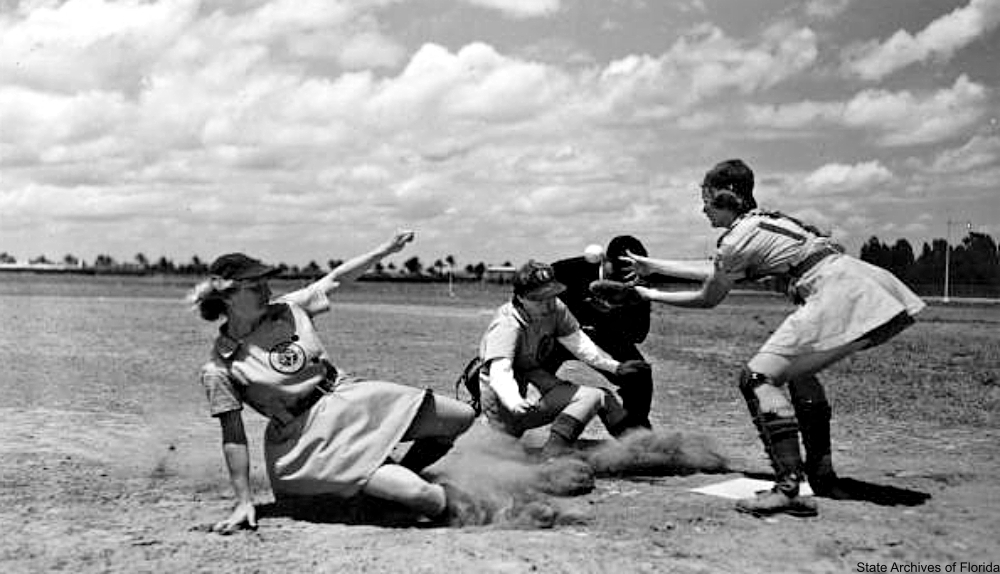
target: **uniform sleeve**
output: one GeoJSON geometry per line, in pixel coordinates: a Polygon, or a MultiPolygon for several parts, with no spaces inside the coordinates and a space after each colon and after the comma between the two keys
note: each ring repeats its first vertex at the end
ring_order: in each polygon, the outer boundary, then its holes
{"type": "Polygon", "coordinates": [[[721,239],[715,257],[717,267],[726,274],[735,279],[740,279],[754,275],[759,256],[755,247],[756,227],[749,219],[739,224],[721,239]]]}
{"type": "Polygon", "coordinates": [[[277,299],[277,302],[290,303],[302,308],[310,318],[325,312],[329,310],[330,304],[326,291],[313,284],[303,288],[283,295],[277,299]]]}
{"type": "Polygon", "coordinates": [[[201,369],[201,382],[204,388],[209,405],[209,411],[212,416],[217,416],[223,413],[242,409],[242,402],[239,397],[239,393],[232,378],[224,367],[214,362],[210,362],[201,369]]]}
{"type": "Polygon", "coordinates": [[[520,327],[512,317],[506,316],[499,316],[491,322],[483,338],[481,346],[481,357],[485,363],[498,358],[507,358],[514,360],[518,339],[520,335],[520,327]]]}
{"type": "Polygon", "coordinates": [[[569,335],[581,329],[580,324],[571,312],[561,301],[557,301],[556,316],[556,330],[555,337],[560,338],[569,335]]]}

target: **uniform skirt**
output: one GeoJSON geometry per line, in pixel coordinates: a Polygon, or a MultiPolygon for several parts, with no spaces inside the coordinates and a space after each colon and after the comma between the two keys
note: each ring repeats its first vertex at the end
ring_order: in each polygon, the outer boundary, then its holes
{"type": "Polygon", "coordinates": [[[358,493],[399,443],[417,415],[428,391],[395,383],[344,378],[338,381],[333,391],[323,397],[308,411],[284,425],[272,420],[266,429],[264,450],[268,473],[274,494],[305,495],[331,494],[347,498],[358,493]]]}
{"type": "Polygon", "coordinates": [[[888,323],[901,313],[913,316],[925,307],[925,303],[889,271],[849,256],[837,255],[826,259],[807,272],[793,287],[803,301],[802,305],[782,323],[761,348],[759,352],[793,356],[833,349],[860,339],[870,332],[888,323]]]}

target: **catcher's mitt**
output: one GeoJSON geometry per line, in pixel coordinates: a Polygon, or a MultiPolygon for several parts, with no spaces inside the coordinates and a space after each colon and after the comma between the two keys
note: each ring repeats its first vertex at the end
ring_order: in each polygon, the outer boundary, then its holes
{"type": "Polygon", "coordinates": [[[612,280],[601,279],[592,282],[589,287],[591,292],[597,297],[609,304],[615,306],[633,305],[642,302],[643,298],[634,287],[633,285],[612,280]]]}

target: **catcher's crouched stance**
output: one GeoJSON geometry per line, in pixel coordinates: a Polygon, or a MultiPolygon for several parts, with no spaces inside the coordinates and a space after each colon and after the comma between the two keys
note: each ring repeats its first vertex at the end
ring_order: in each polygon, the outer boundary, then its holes
{"type": "Polygon", "coordinates": [[[660,260],[633,254],[626,256],[636,275],[658,274],[703,281],[700,290],[669,292],[606,282],[593,285],[595,293],[612,301],[637,297],[683,307],[713,307],[724,299],[736,280],[774,277],[788,286],[788,293],[798,307],[772,334],[739,374],[739,386],[776,474],[775,489],[737,503],[738,510],[760,516],[780,512],[804,517],[817,514],[815,502],[798,494],[804,471],[815,494],[839,499],[850,496],[840,488],[832,464],[830,438],[831,409],[816,373],[853,353],[883,343],[909,326],[925,304],[891,273],[847,255],[819,229],[779,212],[759,210],[753,196],[754,174],[741,160],[726,160],[708,171],[702,185],[704,213],[714,227],[725,228],[712,263],[660,260]],[[800,433],[806,454],[804,464],[800,451],[800,433]],[[787,383],[791,401],[780,389],[787,383]]]}
{"type": "Polygon", "coordinates": [[[601,349],[581,330],[580,325],[564,304],[556,296],[566,287],[555,279],[552,266],[531,260],[518,269],[513,280],[514,295],[511,301],[498,308],[480,344],[479,356],[483,365],[480,371],[481,407],[491,427],[519,438],[526,430],[551,424],[551,433],[542,451],[543,458],[568,453],[592,417],[598,416],[612,436],[619,436],[629,428],[625,410],[612,392],[601,388],[577,385],[559,378],[546,368],[557,341],[578,359],[599,370],[624,375],[651,369],[648,363],[638,360],[618,361],[601,349]]]}

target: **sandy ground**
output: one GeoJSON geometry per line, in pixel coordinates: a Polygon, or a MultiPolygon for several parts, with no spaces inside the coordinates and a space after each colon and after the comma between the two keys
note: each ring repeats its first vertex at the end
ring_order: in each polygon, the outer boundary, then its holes
{"type": "MultiPolygon", "coordinates": [[[[206,532],[209,524],[225,515],[231,499],[215,449],[214,428],[194,424],[167,444],[156,440],[165,433],[137,417],[64,411],[17,412],[0,410],[0,432],[3,436],[0,514],[0,561],[5,572],[282,572],[761,572],[858,572],[862,565],[946,565],[965,561],[979,564],[1000,562],[996,533],[1000,531],[998,433],[890,426],[838,436],[838,460],[845,476],[871,484],[868,494],[881,500],[820,501],[821,517],[812,519],[781,517],[762,520],[735,513],[729,500],[689,492],[691,488],[740,476],[737,472],[680,476],[601,477],[592,492],[581,496],[545,498],[555,511],[536,520],[503,518],[491,525],[456,528],[425,525],[371,503],[299,510],[272,505],[260,467],[253,470],[261,497],[260,528],[223,538],[206,532]]],[[[755,446],[738,413],[718,411],[706,420],[730,436],[724,451],[733,466],[749,472],[767,472],[763,459],[740,460],[740,454],[753,453],[755,446]]],[[[472,467],[488,473],[474,475],[489,483],[491,465],[471,448],[484,429],[478,426],[436,470],[472,467]]]]}
{"type": "MultiPolygon", "coordinates": [[[[0,410],[0,572],[62,572],[507,572],[582,573],[877,572],[1000,571],[1000,433],[996,420],[1000,405],[995,349],[981,340],[996,340],[995,323],[983,324],[977,336],[975,318],[960,324],[962,346],[942,360],[934,354],[940,345],[919,346],[925,334],[952,328],[944,320],[914,329],[900,364],[928,375],[906,400],[918,406],[946,376],[974,378],[967,393],[951,400],[947,423],[857,405],[842,409],[834,424],[835,461],[856,488],[856,500],[819,500],[820,517],[759,519],[734,512],[732,501],[691,492],[691,488],[769,470],[738,394],[713,380],[747,349],[710,348],[689,336],[700,355],[693,361],[668,331],[654,335],[648,347],[666,349],[651,356],[658,379],[653,422],[661,438],[679,431],[689,444],[708,445],[728,461],[728,471],[717,473],[648,472],[598,478],[592,492],[557,497],[536,493],[537,470],[515,455],[483,454],[484,427],[476,426],[432,472],[452,477],[502,510],[490,525],[440,527],[370,501],[317,501],[304,505],[276,505],[267,487],[259,451],[264,419],[247,414],[260,527],[225,537],[208,532],[208,526],[227,515],[232,498],[219,449],[218,427],[206,414],[196,382],[158,393],[159,399],[141,410],[122,388],[150,372],[128,360],[153,361],[142,349],[160,344],[191,346],[191,357],[201,356],[208,331],[188,330],[179,319],[172,339],[153,330],[149,342],[136,337],[81,354],[60,344],[57,336],[22,349],[4,348],[7,358],[47,352],[50,372],[35,385],[29,376],[5,390],[11,403],[0,410]],[[116,380],[115,401],[91,399],[92,373],[77,387],[70,373],[90,370],[86,356],[108,356],[105,379],[116,380]],[[713,366],[711,352],[728,362],[713,366]]],[[[398,366],[392,377],[419,368],[440,379],[441,363],[460,365],[465,346],[444,355],[442,337],[472,342],[484,319],[478,310],[440,317],[443,325],[466,321],[454,336],[432,324],[434,313],[418,316],[414,325],[400,327],[398,319],[365,326],[367,331],[409,329],[409,348],[424,346],[431,351],[398,366]]],[[[344,337],[329,346],[344,349],[347,364],[366,366],[363,357],[380,350],[371,339],[352,344],[344,337]]],[[[606,447],[609,438],[591,424],[586,443],[592,450],[606,447]]],[[[189,377],[197,363],[185,360],[177,378],[189,377]]],[[[23,361],[11,360],[3,377],[18,373],[23,361]]],[[[855,378],[856,371],[834,372],[828,380],[855,378]]],[[[935,399],[934,412],[946,412],[947,401],[935,399]]],[[[878,364],[856,362],[858,374],[878,364]]],[[[584,370],[570,370],[569,377],[588,378],[584,370]]],[[[171,321],[173,309],[163,309],[163,321],[171,321]]],[[[774,320],[767,315],[759,328],[767,329],[774,320]]],[[[844,382],[834,395],[842,403],[844,382]]]]}

